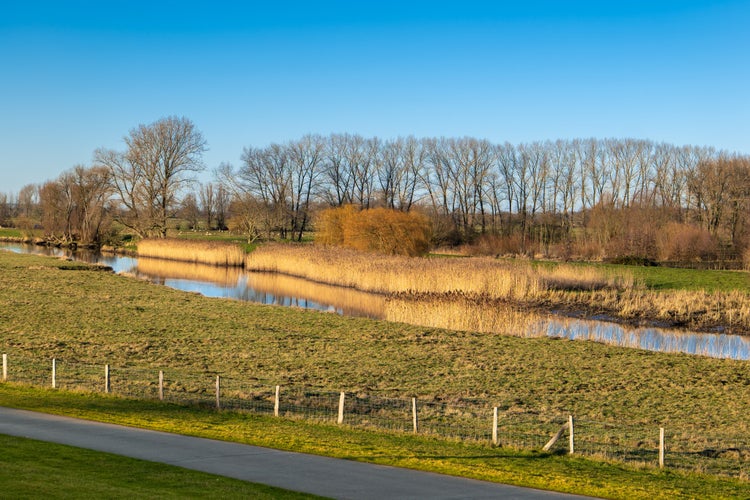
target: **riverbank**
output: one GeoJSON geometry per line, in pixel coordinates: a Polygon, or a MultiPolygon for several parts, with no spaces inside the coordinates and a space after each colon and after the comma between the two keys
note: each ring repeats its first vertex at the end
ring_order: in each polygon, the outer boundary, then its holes
{"type": "Polygon", "coordinates": [[[482,397],[513,412],[574,413],[579,417],[615,422],[664,423],[687,434],[702,435],[706,428],[719,435],[750,434],[750,383],[746,362],[672,354],[659,354],[592,343],[571,342],[541,338],[528,339],[468,331],[456,331],[394,323],[206,298],[103,272],[81,263],[0,252],[0,308],[3,312],[1,349],[13,356],[53,358],[93,364],[177,369],[243,380],[267,390],[268,386],[304,384],[331,390],[396,397],[416,395],[427,400],[452,401],[482,397]]]}

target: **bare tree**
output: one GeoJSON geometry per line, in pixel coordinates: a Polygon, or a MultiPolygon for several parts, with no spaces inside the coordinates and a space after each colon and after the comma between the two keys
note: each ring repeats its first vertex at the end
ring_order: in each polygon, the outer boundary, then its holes
{"type": "Polygon", "coordinates": [[[10,220],[12,212],[11,205],[9,199],[9,195],[5,193],[0,193],[0,226],[5,226],[9,225],[10,220]]]}
{"type": "Polygon", "coordinates": [[[194,193],[187,193],[182,200],[180,207],[180,215],[187,223],[188,229],[195,230],[198,226],[198,220],[200,216],[200,211],[197,199],[194,193]]]}
{"type": "Polygon", "coordinates": [[[291,183],[291,194],[290,207],[291,215],[290,228],[293,236],[300,242],[310,218],[310,207],[313,195],[318,188],[318,184],[324,153],[324,142],[320,136],[312,135],[307,135],[300,140],[293,142],[288,145],[291,172],[292,176],[291,183]]]}
{"type": "Polygon", "coordinates": [[[38,203],[39,186],[34,184],[29,184],[22,187],[18,194],[17,199],[18,215],[28,218],[33,218],[36,214],[36,210],[38,203]]]}
{"type": "Polygon", "coordinates": [[[202,155],[206,149],[206,141],[188,118],[167,117],[148,125],[140,125],[132,130],[124,139],[127,149],[123,152],[99,149],[94,156],[96,163],[108,169],[122,209],[118,220],[142,237],[153,235],[165,238],[167,231],[167,222],[175,209],[180,191],[193,181],[191,175],[204,169],[202,155]]]}
{"type": "Polygon", "coordinates": [[[206,218],[206,226],[209,231],[212,228],[215,214],[215,206],[216,204],[214,192],[215,192],[215,187],[213,183],[200,184],[199,193],[200,203],[203,213],[206,218]]]}
{"type": "Polygon", "coordinates": [[[109,199],[111,192],[107,170],[100,167],[96,167],[88,169],[80,164],[69,171],[64,172],[56,180],[47,182],[40,188],[39,193],[42,225],[48,240],[63,244],[76,244],[99,245],[102,241],[102,232],[106,227],[109,199]]]}

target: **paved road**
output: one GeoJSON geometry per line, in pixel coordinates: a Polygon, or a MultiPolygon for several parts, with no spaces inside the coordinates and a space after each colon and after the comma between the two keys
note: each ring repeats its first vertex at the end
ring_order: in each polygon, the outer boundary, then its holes
{"type": "Polygon", "coordinates": [[[397,499],[418,498],[441,499],[487,499],[492,498],[515,499],[567,499],[580,497],[410,470],[239,444],[127,427],[0,407],[0,433],[58,443],[178,466],[273,486],[335,498],[368,499],[397,499]]]}

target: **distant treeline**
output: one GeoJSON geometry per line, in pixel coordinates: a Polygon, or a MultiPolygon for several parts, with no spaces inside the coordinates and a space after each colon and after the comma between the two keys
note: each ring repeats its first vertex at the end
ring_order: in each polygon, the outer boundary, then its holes
{"type": "Polygon", "coordinates": [[[704,147],[673,145],[633,139],[580,139],[511,144],[468,138],[424,138],[404,137],[388,140],[346,134],[310,135],[286,143],[244,148],[239,166],[223,164],[216,169],[214,181],[206,184],[189,183],[190,175],[204,168],[200,159],[206,143],[188,119],[169,118],[133,129],[125,139],[126,151],[97,150],[92,167],[78,166],[39,186],[26,186],[16,195],[0,195],[0,224],[27,227],[39,224],[52,240],[102,243],[124,227],[141,236],[163,235],[177,220],[183,228],[226,228],[256,237],[298,239],[314,228],[317,213],[324,208],[352,205],[362,209],[382,207],[402,211],[419,211],[431,220],[434,245],[472,244],[475,250],[490,253],[518,253],[589,259],[628,256],[667,260],[696,260],[739,259],[750,244],[748,225],[750,194],[750,157],[704,147]]]}

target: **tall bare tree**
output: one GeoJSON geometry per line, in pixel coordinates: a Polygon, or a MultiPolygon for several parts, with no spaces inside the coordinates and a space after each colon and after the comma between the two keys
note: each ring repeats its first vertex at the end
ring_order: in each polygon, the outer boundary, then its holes
{"type": "Polygon", "coordinates": [[[130,228],[142,237],[151,235],[165,238],[167,231],[167,222],[176,208],[179,192],[194,180],[191,175],[205,169],[201,158],[206,149],[206,141],[190,119],[182,117],[167,117],[148,125],[140,125],[132,130],[124,139],[127,149],[123,152],[100,149],[95,152],[95,163],[108,168],[122,211],[118,218],[121,223],[130,228]]]}

